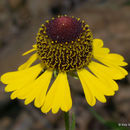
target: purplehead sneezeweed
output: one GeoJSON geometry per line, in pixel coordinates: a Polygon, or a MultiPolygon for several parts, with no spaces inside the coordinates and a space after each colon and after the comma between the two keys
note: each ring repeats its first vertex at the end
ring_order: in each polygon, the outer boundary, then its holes
{"type": "Polygon", "coordinates": [[[82,85],[87,103],[91,106],[94,106],[96,103],[96,99],[103,103],[107,102],[105,96],[113,96],[118,89],[118,86],[115,80],[123,79],[128,73],[122,66],[126,66],[127,64],[122,56],[114,53],[110,53],[109,49],[103,47],[103,41],[100,39],[94,39],[88,25],[87,25],[85,21],[80,20],[80,18],[71,17],[64,15],[53,18],[49,21],[47,20],[40,28],[36,38],[36,44],[34,44],[32,49],[28,51],[23,54],[24,55],[34,52],[30,58],[25,63],[18,67],[18,70],[14,72],[7,72],[1,76],[1,80],[4,84],[8,84],[5,88],[5,92],[12,92],[11,99],[15,99],[16,98],[21,99],[25,99],[25,103],[26,105],[34,101],[34,105],[38,108],[41,108],[42,113],[48,113],[51,109],[52,113],[57,113],[60,109],[65,112],[67,112],[71,109],[72,105],[72,100],[67,75],[71,74],[75,74],[79,78],[82,85]],[[50,82],[53,76],[55,74],[55,80],[51,86],[49,87],[50,82]],[[38,59],[39,63],[35,65],[31,65],[38,59]]]}

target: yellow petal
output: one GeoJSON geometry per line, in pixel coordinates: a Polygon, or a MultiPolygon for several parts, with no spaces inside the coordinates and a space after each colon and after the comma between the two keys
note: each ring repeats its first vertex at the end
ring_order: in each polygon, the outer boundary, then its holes
{"type": "Polygon", "coordinates": [[[100,39],[94,39],[93,42],[93,48],[101,48],[103,45],[103,41],[100,39]]]}
{"type": "Polygon", "coordinates": [[[127,70],[126,70],[123,68],[119,66],[115,67],[120,70],[126,77],[128,74],[127,70]]]}
{"type": "Polygon", "coordinates": [[[103,45],[103,41],[99,39],[94,39],[93,42],[93,54],[94,58],[100,57],[104,57],[106,54],[107,56],[110,51],[108,48],[102,48],[103,45]]]}
{"type": "Polygon", "coordinates": [[[62,109],[60,110],[67,111],[70,109],[71,109],[72,105],[72,101],[71,97],[70,90],[68,82],[66,73],[61,73],[63,72],[59,73],[56,79],[52,85],[50,89],[47,94],[44,105],[43,105],[41,109],[43,113],[47,113],[48,112],[52,109],[52,113],[57,113],[60,108],[62,109]]]}
{"type": "MultiPolygon", "coordinates": [[[[98,72],[99,69],[101,71],[98,73],[101,73],[107,76],[108,77],[112,78],[110,79],[115,79],[116,80],[121,79],[125,77],[126,73],[125,74],[120,71],[120,68],[122,67],[111,67],[105,66],[101,64],[94,62],[92,62],[92,66],[94,64],[96,67],[98,72]]],[[[91,66],[91,62],[89,65],[91,66]]]]}
{"type": "Polygon", "coordinates": [[[105,87],[104,89],[106,89],[108,91],[106,95],[110,95],[109,96],[114,94],[114,91],[118,90],[118,86],[114,80],[112,79],[111,75],[113,75],[113,73],[110,74],[111,71],[108,70],[112,68],[109,68],[102,65],[100,65],[100,64],[93,61],[88,65],[88,68],[99,78],[102,83],[103,81],[103,83],[105,87]]]}
{"type": "Polygon", "coordinates": [[[41,106],[43,103],[45,98],[46,92],[48,88],[52,75],[52,71],[48,70],[47,70],[42,74],[35,80],[26,86],[22,88],[15,91],[14,94],[10,97],[14,96],[12,97],[16,97],[20,99],[26,99],[25,101],[25,105],[29,104],[31,102],[35,99],[35,106],[37,107],[41,107],[41,106]]]}
{"type": "Polygon", "coordinates": [[[112,54],[110,54],[106,56],[107,60],[111,62],[116,65],[123,66],[129,65],[125,62],[123,61],[125,60],[124,57],[118,54],[110,53],[112,54]]]}
{"type": "MultiPolygon", "coordinates": [[[[40,73],[42,69],[39,65],[37,65],[35,66],[28,69],[30,70],[26,71],[24,69],[25,73],[25,75],[22,79],[20,74],[17,78],[17,80],[10,81],[8,85],[5,87],[5,91],[14,91],[11,95],[11,99],[13,99],[17,97],[21,99],[24,99],[26,95],[31,90],[30,85],[30,83],[31,85],[40,73]]],[[[18,72],[19,74],[19,71],[18,72]]]]}
{"type": "Polygon", "coordinates": [[[8,92],[14,91],[23,87],[27,85],[25,84],[28,84],[36,78],[32,78],[34,79],[29,79],[28,81],[26,80],[25,82],[21,81],[20,82],[16,82],[9,84],[5,87],[5,91],[8,92]]]}
{"type": "Polygon", "coordinates": [[[63,76],[64,79],[62,83],[61,84],[61,85],[64,84],[63,86],[65,87],[63,88],[64,90],[63,92],[61,88],[61,90],[63,93],[63,97],[62,95],[63,99],[61,102],[62,102],[61,105],[61,110],[62,110],[66,112],[70,110],[72,106],[72,101],[71,96],[70,89],[67,77],[66,73],[64,73],[62,77],[61,76],[61,80],[63,76]]]}
{"type": "Polygon", "coordinates": [[[110,50],[107,48],[102,48],[103,44],[103,41],[99,39],[94,39],[93,42],[93,52],[94,58],[98,60],[106,65],[111,66],[115,65],[120,66],[125,66],[128,64],[125,62],[124,61],[123,55],[122,57],[121,55],[112,53],[110,55],[109,52],[110,50]]]}
{"type": "Polygon", "coordinates": [[[97,49],[94,49],[93,52],[94,57],[102,57],[108,54],[110,51],[108,48],[101,48],[97,49]]]}
{"type": "Polygon", "coordinates": [[[24,84],[21,85],[13,92],[12,93],[10,96],[11,99],[19,98],[20,99],[25,99],[26,95],[30,92],[31,89],[29,85],[32,84],[33,81],[29,81],[31,82],[27,82],[27,83],[23,85],[24,84]]]}
{"type": "Polygon", "coordinates": [[[28,51],[22,54],[24,56],[34,51],[36,51],[36,48],[32,48],[34,49],[31,49],[28,51]]]}
{"type": "Polygon", "coordinates": [[[95,58],[106,65],[111,66],[117,65],[118,66],[126,66],[127,64],[128,63],[124,62],[124,59],[121,55],[117,54],[109,54],[103,57],[102,56],[100,57],[95,57],[95,58]]]}
{"type": "Polygon", "coordinates": [[[35,104],[36,107],[41,107],[45,99],[45,97],[49,84],[51,80],[52,75],[52,71],[48,70],[47,69],[44,73],[44,74],[41,75],[39,80],[41,80],[37,82],[39,82],[39,86],[37,92],[37,93],[34,104],[35,104]]]}
{"type": "Polygon", "coordinates": [[[88,86],[84,80],[80,72],[78,70],[77,72],[82,85],[84,91],[85,97],[87,101],[90,106],[94,106],[96,102],[96,100],[94,96],[90,90],[88,86]]]}
{"type": "Polygon", "coordinates": [[[12,72],[8,72],[2,75],[1,77],[1,81],[5,84],[9,84],[12,83],[10,84],[23,81],[24,82],[28,80],[28,79],[32,79],[36,77],[35,76],[39,73],[40,73],[40,71],[44,68],[40,65],[42,64],[38,64],[36,65],[31,67],[25,70],[16,71],[12,72]]]}
{"type": "Polygon", "coordinates": [[[38,57],[36,52],[35,54],[34,54],[23,64],[19,66],[18,70],[22,70],[28,68],[32,65],[32,63],[36,61],[38,57]]]}
{"type": "Polygon", "coordinates": [[[113,70],[117,72],[119,72],[114,74],[119,76],[121,77],[116,79],[121,79],[125,77],[127,74],[128,76],[128,72],[123,68],[119,66],[122,66],[127,64],[124,62],[120,62],[118,61],[117,63],[116,59],[114,63],[114,61],[110,61],[109,59],[104,57],[105,58],[95,58],[104,64],[110,67],[110,71],[114,71],[113,70]]]}
{"type": "Polygon", "coordinates": [[[105,91],[101,89],[104,87],[104,83],[103,85],[101,81],[100,83],[100,80],[93,75],[85,69],[80,69],[82,70],[77,71],[80,78],[81,76],[83,81],[84,79],[84,83],[85,82],[92,93],[99,101],[105,103],[106,102],[106,98],[104,96],[105,91]]]}

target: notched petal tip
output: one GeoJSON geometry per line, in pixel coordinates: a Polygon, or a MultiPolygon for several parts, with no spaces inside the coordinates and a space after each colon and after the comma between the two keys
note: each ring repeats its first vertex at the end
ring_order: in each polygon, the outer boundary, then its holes
{"type": "Polygon", "coordinates": [[[4,74],[0,77],[0,81],[5,84],[8,84],[8,74],[9,76],[11,72],[8,72],[4,74]]]}
{"type": "Polygon", "coordinates": [[[123,64],[123,66],[128,66],[128,63],[126,62],[122,62],[123,64]]]}
{"type": "Polygon", "coordinates": [[[47,113],[51,110],[50,109],[48,110],[44,108],[46,107],[42,106],[41,109],[42,113],[47,113]]]}
{"type": "Polygon", "coordinates": [[[25,99],[24,104],[27,105],[31,103],[31,101],[25,99]]]}
{"type": "Polygon", "coordinates": [[[89,105],[93,107],[94,105],[95,107],[96,101],[95,96],[90,104],[90,102],[88,102],[89,105]]]}
{"type": "Polygon", "coordinates": [[[13,92],[10,96],[11,100],[17,99],[16,98],[16,94],[13,92]]]}
{"type": "Polygon", "coordinates": [[[6,86],[4,90],[6,91],[4,92],[10,92],[10,89],[6,86]]]}

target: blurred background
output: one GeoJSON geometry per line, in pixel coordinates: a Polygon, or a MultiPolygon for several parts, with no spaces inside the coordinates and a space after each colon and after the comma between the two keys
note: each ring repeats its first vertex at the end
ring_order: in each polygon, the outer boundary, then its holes
{"type": "MultiPolygon", "coordinates": [[[[79,17],[84,20],[89,24],[95,38],[99,38],[103,39],[105,46],[110,48],[112,52],[119,53],[123,55],[128,63],[130,64],[130,0],[0,0],[0,75],[6,72],[11,71],[15,71],[17,67],[28,59],[29,55],[24,57],[23,58],[22,53],[32,48],[32,44],[36,42],[35,38],[39,28],[44,21],[60,14],[66,14],[70,16],[74,16],[79,17]]],[[[5,85],[0,82],[0,130],[64,130],[64,126],[63,113],[61,112],[55,115],[49,113],[46,115],[41,113],[40,109],[35,108],[32,104],[25,106],[21,100],[9,100],[9,93],[5,93],[4,90],[5,85]]],[[[119,85],[119,90],[114,97],[107,97],[108,100],[106,104],[100,103],[98,101],[94,108],[99,115],[105,120],[106,120],[118,123],[125,123],[130,125],[130,76],[128,75],[124,80],[118,81],[119,85]]],[[[100,120],[99,121],[96,117],[89,109],[85,99],[83,91],[79,80],[74,79],[69,77],[73,101],[73,106],[70,113],[75,112],[76,118],[76,130],[115,130],[114,128],[105,126],[100,120]]],[[[126,69],[130,72],[130,66],[127,66],[126,69]]],[[[130,129],[128,126],[124,128],[130,129]]]]}

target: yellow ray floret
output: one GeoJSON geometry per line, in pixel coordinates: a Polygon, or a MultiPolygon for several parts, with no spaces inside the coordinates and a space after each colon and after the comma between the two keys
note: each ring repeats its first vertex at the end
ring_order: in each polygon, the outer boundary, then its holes
{"type": "Polygon", "coordinates": [[[36,79],[31,82],[31,83],[27,85],[22,87],[22,88],[17,90],[11,94],[11,98],[13,99],[17,97],[17,98],[21,99],[25,99],[25,103],[26,105],[30,103],[35,99],[34,103],[36,107],[41,107],[42,103],[43,104],[45,97],[50,81],[51,81],[52,71],[48,70],[45,72],[40,76],[36,79]]]}
{"type": "MultiPolygon", "coordinates": [[[[106,86],[105,90],[106,89],[112,92],[115,91],[119,90],[118,89],[118,86],[116,82],[113,80],[115,77],[116,76],[116,80],[118,78],[123,78],[119,76],[121,75],[117,76],[119,75],[115,75],[117,72],[115,71],[110,71],[111,69],[110,68],[100,64],[96,62],[92,61],[89,65],[88,68],[92,71],[90,72],[94,72],[92,73],[96,75],[96,77],[106,86]]],[[[113,93],[107,93],[107,95],[110,95],[108,96],[115,94],[113,93]]]]}
{"type": "Polygon", "coordinates": [[[94,106],[96,102],[96,98],[95,97],[91,91],[91,90],[88,85],[87,83],[86,85],[86,81],[83,79],[82,74],[81,76],[79,71],[78,70],[78,74],[82,85],[85,96],[85,97],[87,101],[90,106],[94,106]]]}
{"type": "Polygon", "coordinates": [[[33,64],[31,63],[34,63],[37,59],[38,57],[36,52],[35,54],[34,54],[23,64],[18,67],[18,70],[22,70],[28,68],[33,64]]]}
{"type": "MultiPolygon", "coordinates": [[[[36,51],[36,48],[32,48],[34,49],[31,49],[26,52],[22,54],[24,56],[34,51],[36,51]]],[[[35,47],[35,46],[34,45],[34,47],[35,47]]]]}
{"type": "MultiPolygon", "coordinates": [[[[106,101],[106,99],[104,95],[109,95],[107,94],[112,95],[113,95],[113,91],[109,89],[107,89],[107,87],[96,77],[88,71],[86,69],[82,69],[78,71],[77,72],[79,77],[81,81],[82,85],[85,91],[86,87],[88,87],[88,88],[94,97],[100,101],[100,102],[105,103],[106,101]]],[[[92,95],[91,97],[91,102],[92,103],[88,102],[91,106],[95,105],[93,103],[94,98],[92,101],[92,95]]],[[[86,96],[88,92],[83,91],[86,93],[86,96]]]]}
{"type": "Polygon", "coordinates": [[[5,74],[1,76],[1,81],[5,84],[21,83],[23,83],[23,80],[25,82],[36,78],[37,76],[43,68],[41,64],[38,64],[34,66],[24,70],[17,71],[5,73],[5,74]]]}
{"type": "Polygon", "coordinates": [[[62,111],[66,111],[67,112],[72,106],[72,101],[71,97],[70,90],[68,82],[66,73],[61,73],[63,72],[59,73],[56,79],[52,85],[50,89],[47,94],[44,105],[43,105],[41,109],[42,111],[42,112],[46,113],[50,111],[52,108],[52,113],[57,113],[60,108],[62,111]]]}
{"type": "Polygon", "coordinates": [[[97,57],[103,56],[101,57],[103,57],[109,53],[111,51],[107,48],[103,48],[103,41],[100,39],[94,39],[93,42],[93,52],[94,58],[97,57]]]}

